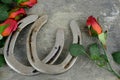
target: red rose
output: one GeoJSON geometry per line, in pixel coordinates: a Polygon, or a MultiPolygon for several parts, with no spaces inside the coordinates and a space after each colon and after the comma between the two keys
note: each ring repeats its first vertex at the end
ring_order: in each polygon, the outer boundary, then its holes
{"type": "Polygon", "coordinates": [[[20,3],[21,6],[26,6],[31,7],[37,3],[37,0],[30,0],[20,3]]]}
{"type": "Polygon", "coordinates": [[[7,19],[4,23],[0,24],[0,32],[2,33],[0,33],[3,37],[8,36],[14,31],[16,30],[17,26],[17,21],[12,19],[7,19]]]}
{"type": "Polygon", "coordinates": [[[93,16],[89,16],[87,20],[86,25],[87,25],[89,29],[89,33],[92,35],[95,35],[93,34],[98,35],[102,33],[102,29],[98,22],[97,21],[93,16]]]}
{"type": "Polygon", "coordinates": [[[25,15],[26,15],[26,11],[22,8],[16,8],[12,10],[11,11],[9,17],[10,18],[17,20],[18,20],[25,15]]]}

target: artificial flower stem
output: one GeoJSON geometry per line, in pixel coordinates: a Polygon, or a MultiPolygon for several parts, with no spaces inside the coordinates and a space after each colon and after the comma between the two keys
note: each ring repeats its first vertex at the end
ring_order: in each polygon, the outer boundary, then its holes
{"type": "Polygon", "coordinates": [[[104,47],[100,41],[100,44],[102,47],[105,57],[106,56],[108,63],[108,67],[109,65],[110,70],[107,70],[113,73],[115,75],[120,79],[120,75],[114,71],[111,65],[107,55],[106,52],[105,48],[104,47]]]}
{"type": "Polygon", "coordinates": [[[90,59],[92,58],[87,54],[89,53],[85,52],[86,56],[90,59]]]}
{"type": "MultiPolygon", "coordinates": [[[[111,72],[119,78],[120,78],[120,75],[114,71],[111,65],[109,60],[108,59],[107,55],[106,55],[106,51],[102,43],[99,41],[101,46],[103,47],[103,51],[105,56],[106,56],[107,59],[109,68],[107,68],[101,67],[104,69],[110,72],[111,72]]],[[[87,52],[85,52],[86,56],[90,59],[91,59],[89,55],[88,56],[87,52]]],[[[96,61],[95,63],[98,67],[99,65],[96,64],[96,61]]]]}
{"type": "MultiPolygon", "coordinates": [[[[113,70],[103,67],[102,68],[104,69],[110,71],[108,72],[113,72],[113,70]]],[[[86,53],[85,53],[87,57],[91,60],[91,57],[86,53]]],[[[98,67],[100,65],[97,65],[97,64],[93,59],[92,62],[93,60],[98,67]]]]}

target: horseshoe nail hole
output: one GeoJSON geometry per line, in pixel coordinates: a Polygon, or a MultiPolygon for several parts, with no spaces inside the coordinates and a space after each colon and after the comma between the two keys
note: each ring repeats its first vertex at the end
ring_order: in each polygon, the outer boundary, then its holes
{"type": "Polygon", "coordinates": [[[57,47],[59,48],[55,47],[55,49],[58,49],[54,55],[47,63],[48,64],[49,64],[53,61],[54,61],[55,58],[58,54],[61,48],[61,46],[57,47]]]}
{"type": "Polygon", "coordinates": [[[78,34],[78,40],[77,44],[80,44],[80,38],[78,34]]]}
{"type": "Polygon", "coordinates": [[[38,71],[37,70],[33,70],[32,73],[37,73],[38,71]]]}
{"type": "Polygon", "coordinates": [[[54,48],[57,49],[57,47],[54,48]]]}
{"type": "Polygon", "coordinates": [[[64,67],[66,69],[70,66],[75,57],[72,57],[70,60],[64,67]]]}

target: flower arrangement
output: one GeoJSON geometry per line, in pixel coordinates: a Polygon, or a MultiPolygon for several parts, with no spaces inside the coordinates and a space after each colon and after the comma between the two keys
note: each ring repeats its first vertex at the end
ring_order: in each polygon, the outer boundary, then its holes
{"type": "MultiPolygon", "coordinates": [[[[81,55],[85,55],[97,65],[102,68],[111,72],[119,78],[120,78],[120,74],[114,70],[108,56],[106,55],[109,53],[106,53],[106,49],[107,51],[106,47],[107,31],[103,32],[103,30],[101,26],[98,22],[95,17],[91,16],[89,16],[86,22],[86,25],[88,28],[89,35],[92,37],[96,37],[98,41],[98,43],[94,43],[88,46],[88,50],[90,51],[86,51],[83,45],[75,44],[71,44],[70,48],[69,49],[69,50],[71,54],[72,55],[76,57],[76,56],[81,55]],[[103,51],[103,53],[99,50],[102,49],[103,51]]],[[[117,63],[115,64],[120,64],[120,51],[118,51],[113,53],[112,54],[113,60],[117,63]]]]}
{"type": "Polygon", "coordinates": [[[16,30],[17,26],[17,22],[22,18],[27,15],[26,14],[25,8],[27,7],[31,7],[38,2],[36,1],[38,0],[0,0],[0,23],[1,21],[0,26],[0,39],[3,39],[1,38],[11,35],[9,34],[16,30]]]}
{"type": "MultiPolygon", "coordinates": [[[[26,9],[30,8],[36,4],[37,2],[37,0],[0,0],[0,48],[3,47],[7,36],[9,36],[12,32],[16,30],[18,26],[17,23],[18,21],[27,15],[26,13],[26,9]]],[[[5,63],[4,59],[3,57],[2,59],[3,55],[0,55],[0,65],[1,67],[3,63],[5,63]]]]}
{"type": "MultiPolygon", "coordinates": [[[[101,26],[98,21],[97,21],[95,17],[91,16],[89,16],[86,22],[86,25],[88,29],[89,35],[92,37],[96,37],[98,39],[98,43],[94,43],[88,46],[89,53],[86,51],[83,45],[75,44],[71,44],[70,48],[69,49],[70,52],[72,56],[85,55],[90,59],[97,65],[100,67],[101,67],[111,72],[119,78],[120,78],[120,74],[115,71],[113,70],[115,69],[113,69],[106,52],[106,43],[107,35],[107,31],[103,31],[102,27],[101,26]],[[100,47],[103,51],[103,53],[100,52],[100,47]]],[[[37,0],[0,0],[0,48],[4,46],[5,41],[7,37],[8,36],[17,29],[18,25],[17,22],[21,19],[27,15],[26,12],[26,7],[27,9],[32,7],[33,6],[37,3],[37,0]]],[[[120,64],[120,51],[118,51],[113,53],[112,54],[113,60],[117,63],[115,64],[120,64]]],[[[0,55],[0,67],[4,65],[5,63],[3,55],[0,55]]]]}

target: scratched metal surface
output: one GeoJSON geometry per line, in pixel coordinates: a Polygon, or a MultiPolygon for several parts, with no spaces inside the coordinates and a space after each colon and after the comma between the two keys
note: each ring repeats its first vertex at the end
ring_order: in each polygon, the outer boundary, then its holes
{"type": "MultiPolygon", "coordinates": [[[[40,15],[47,14],[49,17],[48,23],[42,28],[38,34],[37,39],[37,49],[40,59],[41,59],[49,53],[52,48],[53,44],[54,45],[56,29],[63,28],[65,32],[65,45],[64,50],[62,53],[63,57],[62,55],[61,58],[64,58],[64,56],[68,50],[68,48],[70,44],[72,41],[72,35],[69,26],[70,21],[73,19],[75,19],[79,25],[81,30],[82,30],[83,44],[85,46],[93,42],[94,40],[89,37],[85,29],[85,23],[88,16],[91,15],[98,17],[99,17],[99,20],[103,27],[109,31],[108,34],[109,34],[108,39],[108,52],[110,53],[120,49],[120,23],[120,0],[38,0],[38,3],[32,8],[28,11],[28,14],[35,14],[40,15]]],[[[98,67],[91,61],[86,57],[84,56],[80,56],[74,66],[69,71],[59,75],[51,75],[41,74],[34,76],[23,76],[17,73],[12,70],[7,66],[0,68],[0,80],[47,80],[118,80],[114,75],[107,71],[98,67]]],[[[27,61],[25,45],[26,35],[27,37],[27,31],[28,31],[30,26],[29,26],[23,30],[19,36],[16,44],[15,53],[16,58],[21,62],[26,65],[29,65],[29,62],[27,61]]],[[[0,49],[1,53],[2,51],[2,49],[0,49]]]]}

